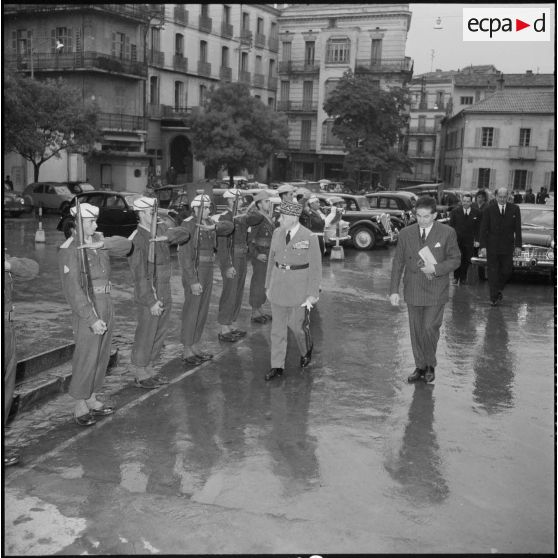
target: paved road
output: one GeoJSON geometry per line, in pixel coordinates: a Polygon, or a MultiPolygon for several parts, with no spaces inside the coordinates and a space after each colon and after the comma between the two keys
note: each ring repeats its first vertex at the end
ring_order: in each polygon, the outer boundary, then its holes
{"type": "MultiPolygon", "coordinates": [[[[413,368],[405,308],[393,309],[387,302],[391,249],[369,252],[347,251],[346,261],[325,263],[322,296],[311,322],[316,345],[312,366],[301,372],[294,352],[289,357],[287,373],[281,380],[267,383],[262,379],[269,366],[269,327],[249,323],[247,307],[241,317],[250,334],[236,345],[219,345],[213,322],[205,335],[207,346],[217,354],[214,361],[186,371],[181,365],[176,335],[172,334],[165,349],[163,371],[173,379],[170,386],[146,393],[131,386],[125,348],[134,329],[132,323],[121,319],[118,341],[124,348],[119,368],[107,380],[105,395],[118,405],[118,413],[89,429],[80,429],[70,420],[71,400],[65,394],[43,407],[17,417],[7,437],[24,445],[25,465],[5,471],[5,552],[13,554],[251,553],[538,553],[554,551],[554,289],[543,282],[516,281],[507,288],[504,306],[490,308],[485,285],[453,288],[441,335],[436,385],[407,385],[405,378],[413,368]]],[[[129,306],[125,264],[115,266],[117,311],[129,306]]],[[[51,311],[62,332],[70,316],[52,296],[40,313],[51,311]]],[[[33,298],[19,289],[18,311],[32,316],[33,298]]],[[[174,276],[176,313],[183,297],[174,276]]],[[[24,230],[21,245],[34,257],[24,230]]],[[[43,257],[42,270],[49,269],[50,257],[43,257]]],[[[217,315],[214,297],[209,316],[217,315]]]]}

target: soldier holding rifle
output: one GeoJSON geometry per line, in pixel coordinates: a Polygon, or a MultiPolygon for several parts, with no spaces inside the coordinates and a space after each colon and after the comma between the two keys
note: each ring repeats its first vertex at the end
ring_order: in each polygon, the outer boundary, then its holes
{"type": "Polygon", "coordinates": [[[58,257],[60,273],[64,295],[71,307],[75,347],[72,364],[72,376],[68,392],[75,399],[74,420],[79,426],[90,426],[96,423],[97,418],[112,414],[114,410],[113,406],[106,405],[96,399],[96,394],[102,387],[110,355],[113,326],[113,309],[110,293],[111,289],[110,276],[110,256],[127,256],[132,248],[132,242],[128,239],[117,236],[106,238],[101,234],[96,232],[99,209],[95,206],[85,203],[80,203],[76,197],[76,207],[71,208],[71,213],[76,219],[76,228],[72,235],[61,245],[58,257]]]}
{"type": "Polygon", "coordinates": [[[242,200],[241,191],[237,189],[230,189],[225,192],[223,197],[228,201],[229,209],[220,215],[219,222],[227,221],[234,224],[234,231],[232,235],[218,238],[218,243],[226,244],[219,252],[224,259],[220,260],[220,265],[223,282],[222,292],[219,303],[218,322],[222,329],[218,335],[219,341],[234,342],[246,335],[246,331],[240,330],[233,326],[238,317],[241,308],[247,271],[247,258],[248,246],[247,242],[248,228],[259,224],[265,218],[258,212],[238,213],[242,200]]]}
{"type": "MultiPolygon", "coordinates": [[[[183,363],[189,366],[194,366],[212,358],[212,354],[202,351],[199,344],[208,313],[213,280],[213,263],[215,259],[215,252],[218,247],[217,242],[217,236],[232,234],[233,228],[232,222],[217,222],[209,218],[211,200],[208,196],[203,194],[195,197],[190,205],[194,214],[184,220],[181,226],[189,232],[192,240],[178,247],[178,257],[182,272],[182,280],[184,291],[184,303],[182,317],[181,339],[183,344],[183,363]]],[[[219,250],[223,250],[223,244],[219,243],[219,250]]]]}
{"type": "Polygon", "coordinates": [[[158,222],[158,207],[156,198],[141,197],[132,202],[139,219],[138,227],[130,237],[133,243],[134,249],[128,260],[134,281],[134,297],[138,314],[138,321],[131,353],[131,362],[134,368],[135,386],[146,389],[154,389],[169,381],[154,370],[153,364],[160,352],[170,324],[170,315],[172,303],[170,280],[171,275],[170,244],[183,244],[190,239],[189,231],[181,227],[170,227],[158,222]]]}

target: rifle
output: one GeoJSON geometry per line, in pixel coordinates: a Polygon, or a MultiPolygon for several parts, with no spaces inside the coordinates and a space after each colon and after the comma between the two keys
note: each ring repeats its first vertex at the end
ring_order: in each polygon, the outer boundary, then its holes
{"type": "Polygon", "coordinates": [[[197,228],[194,239],[194,256],[195,254],[194,263],[194,270],[197,275],[199,264],[199,244],[201,232],[201,226],[203,218],[204,202],[203,193],[200,197],[201,201],[200,202],[198,217],[197,222],[197,228]]]}
{"type": "MultiPolygon", "coordinates": [[[[88,301],[91,305],[94,313],[97,319],[99,318],[94,302],[93,286],[92,284],[88,258],[84,249],[77,250],[80,263],[80,284],[86,295],[88,301]]],[[[76,196],[75,200],[76,208],[76,227],[78,246],[85,245],[85,241],[84,234],[79,197],[76,196]]]]}
{"type": "Polygon", "coordinates": [[[157,234],[158,208],[158,200],[155,199],[151,212],[150,241],[148,252],[148,278],[150,279],[151,285],[155,298],[157,298],[156,289],[156,250],[155,241],[157,234]]]}
{"type": "MultiPolygon", "coordinates": [[[[232,218],[233,226],[235,226],[234,220],[236,215],[237,215],[240,196],[238,189],[235,195],[235,199],[232,210],[232,218]]],[[[235,232],[233,228],[233,232],[230,237],[229,252],[230,254],[231,264],[234,260],[234,236],[235,232]]]]}

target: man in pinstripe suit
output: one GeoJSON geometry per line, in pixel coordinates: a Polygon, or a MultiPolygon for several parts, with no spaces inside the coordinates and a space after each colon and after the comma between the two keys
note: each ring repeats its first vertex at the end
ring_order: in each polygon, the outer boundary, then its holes
{"type": "Polygon", "coordinates": [[[393,306],[399,306],[399,284],[404,270],[404,296],[408,308],[411,342],[416,368],[408,378],[409,383],[421,380],[429,383],[435,380],[436,352],[440,327],[442,323],[444,307],[449,298],[450,274],[461,265],[461,256],[455,231],[452,227],[435,221],[436,213],[436,203],[433,198],[426,196],[418,199],[416,203],[416,212],[417,222],[401,230],[392,265],[390,292],[390,301],[393,306]],[[436,263],[425,261],[417,252],[427,246],[434,257],[436,263]]]}

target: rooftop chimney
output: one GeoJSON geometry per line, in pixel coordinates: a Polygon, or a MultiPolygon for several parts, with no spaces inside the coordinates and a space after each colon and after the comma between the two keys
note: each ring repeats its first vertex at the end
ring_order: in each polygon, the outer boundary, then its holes
{"type": "Polygon", "coordinates": [[[505,82],[502,71],[499,76],[499,77],[497,80],[497,90],[500,91],[504,89],[504,82],[505,82]]]}

